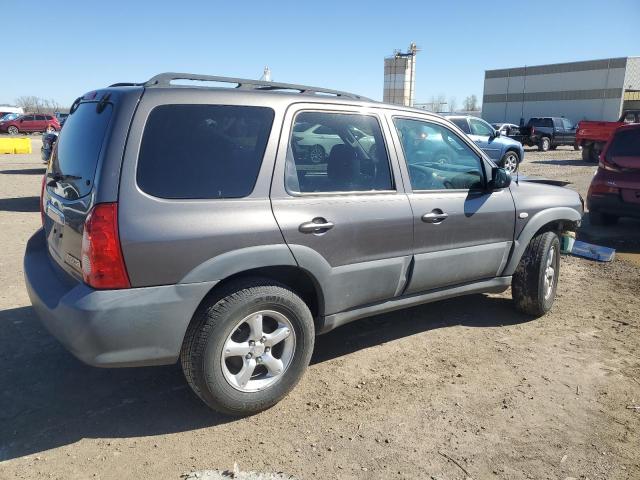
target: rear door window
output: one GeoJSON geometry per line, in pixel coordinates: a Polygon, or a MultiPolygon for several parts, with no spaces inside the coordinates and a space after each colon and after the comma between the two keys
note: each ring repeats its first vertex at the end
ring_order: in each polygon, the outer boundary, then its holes
{"type": "Polygon", "coordinates": [[[290,141],[286,169],[286,188],[291,193],[317,193],[365,191],[388,191],[394,189],[387,152],[379,122],[375,116],[339,113],[303,112],[296,116],[290,141]],[[296,127],[301,124],[313,124],[314,128],[301,131],[296,127]]]}
{"type": "Polygon", "coordinates": [[[480,136],[489,136],[493,135],[494,131],[491,126],[487,123],[481,120],[473,118],[470,118],[469,121],[471,128],[472,134],[480,136]]]}
{"type": "Polygon", "coordinates": [[[112,115],[112,105],[107,102],[99,113],[96,107],[97,102],[86,102],[80,104],[73,114],[69,116],[61,133],[52,157],[49,176],[58,179],[51,183],[52,192],[61,197],[72,200],[83,197],[92,190],[97,164],[112,115]]]}
{"type": "Polygon", "coordinates": [[[530,123],[530,126],[537,127],[544,127],[553,128],[553,123],[551,118],[532,118],[529,123],[530,123]]]}
{"type": "Polygon", "coordinates": [[[201,199],[240,198],[249,195],[253,190],[261,165],[274,117],[274,111],[268,107],[211,105],[161,105],[151,111],[145,127],[137,167],[137,183],[142,190],[156,197],[172,199],[201,199]]]}

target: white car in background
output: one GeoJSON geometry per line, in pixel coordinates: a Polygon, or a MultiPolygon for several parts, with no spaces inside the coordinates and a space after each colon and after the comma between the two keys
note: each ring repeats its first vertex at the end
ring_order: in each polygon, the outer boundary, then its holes
{"type": "MultiPolygon", "coordinates": [[[[323,125],[306,123],[297,123],[294,129],[293,136],[296,141],[296,145],[305,152],[309,161],[314,164],[324,164],[334,145],[345,143],[333,129],[323,125]]],[[[375,141],[374,137],[355,127],[350,127],[350,131],[363,149],[371,156],[375,156],[375,141]]]]}

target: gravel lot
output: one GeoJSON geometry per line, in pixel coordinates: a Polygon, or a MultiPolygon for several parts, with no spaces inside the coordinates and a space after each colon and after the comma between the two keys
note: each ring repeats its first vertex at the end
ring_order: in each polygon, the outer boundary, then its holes
{"type": "MultiPolygon", "coordinates": [[[[39,140],[33,136],[34,155],[0,155],[0,363],[0,478],[119,479],[174,479],[193,471],[233,469],[235,461],[242,471],[284,472],[297,478],[532,479],[640,479],[640,409],[627,408],[640,404],[640,266],[636,263],[640,249],[640,222],[627,221],[613,229],[584,228],[580,235],[619,248],[630,255],[606,265],[572,257],[563,257],[558,297],[551,313],[534,322],[512,310],[509,293],[455,299],[363,320],[318,338],[315,356],[305,378],[289,397],[270,410],[240,421],[209,412],[188,388],[177,365],[157,368],[101,370],[82,365],[43,330],[29,305],[22,278],[22,256],[26,240],[39,227],[38,198],[43,167],[39,160],[39,140]]],[[[566,180],[585,196],[595,165],[582,163],[579,152],[560,150],[543,154],[528,150],[522,173],[566,180]]]]}

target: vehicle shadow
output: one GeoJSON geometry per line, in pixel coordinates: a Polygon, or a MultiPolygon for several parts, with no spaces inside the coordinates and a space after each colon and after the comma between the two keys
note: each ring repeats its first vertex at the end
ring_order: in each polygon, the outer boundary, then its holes
{"type": "Polygon", "coordinates": [[[22,174],[27,175],[44,175],[46,168],[31,168],[27,169],[22,169],[4,170],[0,171],[0,174],[11,175],[18,175],[22,174]]]}
{"type": "MultiPolygon", "coordinates": [[[[76,442],[83,438],[124,438],[159,435],[203,428],[234,421],[233,417],[227,417],[209,410],[189,389],[178,365],[131,369],[100,369],[87,366],[78,361],[44,330],[30,306],[0,311],[0,385],[0,461],[37,453],[76,442]]],[[[530,317],[517,313],[507,299],[475,295],[463,301],[449,300],[369,318],[350,324],[318,338],[312,364],[320,363],[372,346],[438,328],[460,325],[475,327],[496,327],[529,321],[530,317]]]]}
{"type": "Polygon", "coordinates": [[[588,162],[578,159],[569,159],[567,160],[534,160],[528,163],[548,165],[552,165],[575,166],[589,166],[594,167],[598,165],[592,162],[588,162]]]}
{"type": "Polygon", "coordinates": [[[99,369],[84,365],[65,350],[41,325],[30,306],[0,311],[0,377],[0,462],[70,444],[84,438],[116,437],[121,438],[156,435],[196,429],[228,422],[232,419],[211,411],[191,392],[177,364],[164,367],[129,369],[99,369]]]}
{"type": "Polygon", "coordinates": [[[371,317],[354,322],[318,337],[311,362],[312,364],[324,362],[366,348],[431,330],[459,325],[469,327],[491,328],[526,323],[534,319],[515,310],[509,298],[490,297],[485,295],[471,295],[464,297],[464,303],[455,298],[371,317]]]}
{"type": "Polygon", "coordinates": [[[577,239],[583,241],[615,249],[619,252],[624,253],[640,254],[640,219],[628,218],[620,218],[615,225],[592,225],[588,213],[583,216],[582,224],[577,233],[577,239]]]}
{"type": "Polygon", "coordinates": [[[17,212],[38,212],[40,209],[40,201],[39,197],[35,196],[28,197],[0,198],[0,211],[17,212]]]}

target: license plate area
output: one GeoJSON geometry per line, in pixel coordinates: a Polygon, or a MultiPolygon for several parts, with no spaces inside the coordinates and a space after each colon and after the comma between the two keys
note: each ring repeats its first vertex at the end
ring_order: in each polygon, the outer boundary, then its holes
{"type": "Polygon", "coordinates": [[[631,203],[640,204],[640,190],[624,189],[622,191],[622,197],[623,201],[627,203],[631,203]]]}

